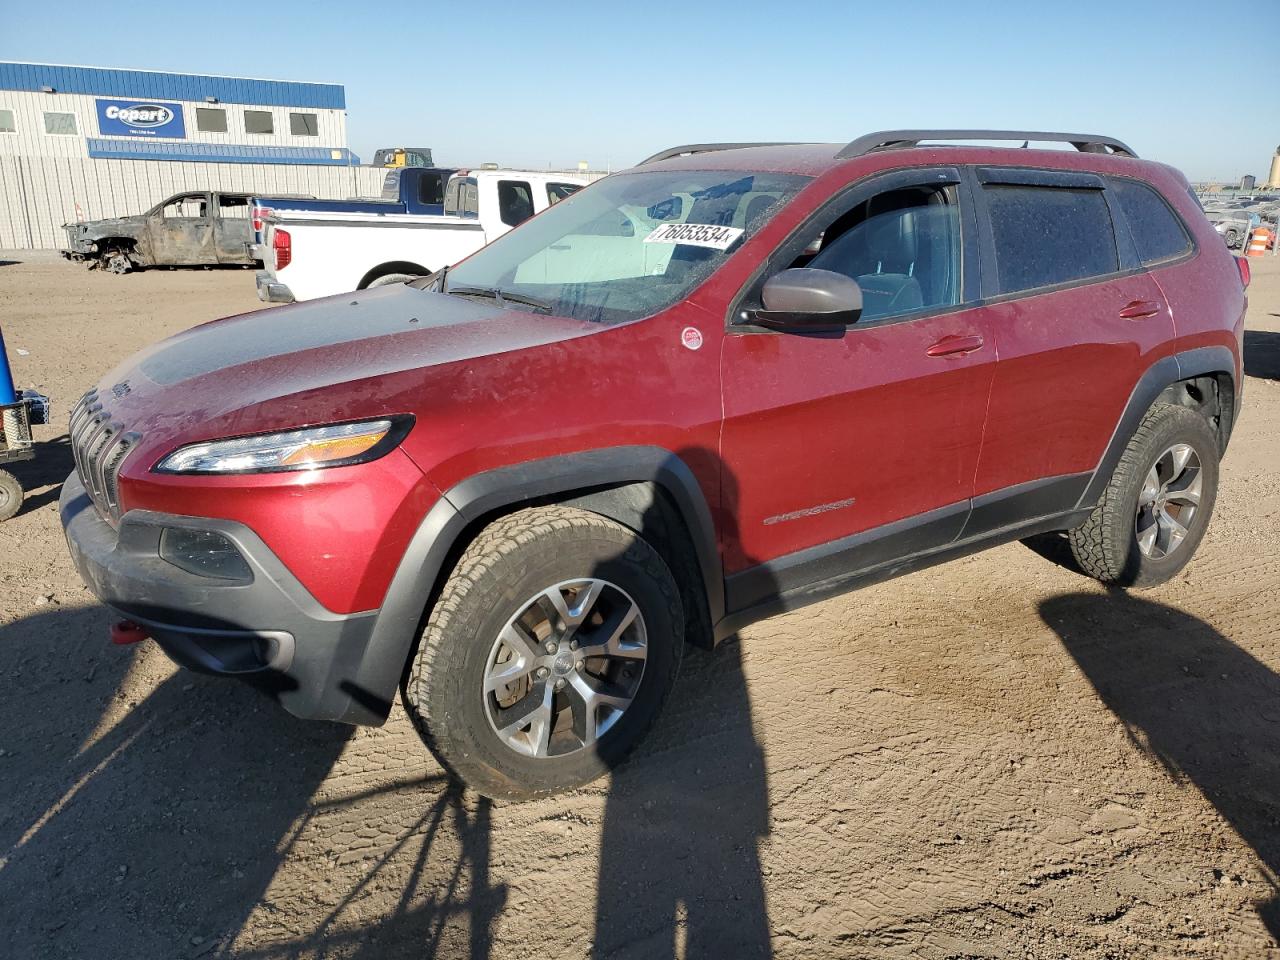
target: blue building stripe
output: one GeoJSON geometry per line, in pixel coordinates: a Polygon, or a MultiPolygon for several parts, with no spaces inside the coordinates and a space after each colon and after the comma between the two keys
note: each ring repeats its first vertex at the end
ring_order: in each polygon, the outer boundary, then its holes
{"type": "Polygon", "coordinates": [[[359,165],[360,158],[345,148],[252,146],[199,143],[162,142],[128,139],[88,138],[87,143],[90,158],[219,162],[225,163],[290,164],[339,166],[359,165]]]}
{"type": "Polygon", "coordinates": [[[309,107],[319,109],[345,109],[345,90],[342,85],[283,81],[257,80],[200,75],[8,62],[0,62],[0,90],[40,91],[45,86],[52,87],[56,92],[120,98],[202,101],[211,96],[224,103],[275,106],[309,107]]]}

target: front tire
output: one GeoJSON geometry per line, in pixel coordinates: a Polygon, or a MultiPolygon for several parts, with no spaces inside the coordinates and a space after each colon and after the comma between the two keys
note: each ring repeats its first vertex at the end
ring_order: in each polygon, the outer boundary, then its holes
{"type": "Polygon", "coordinates": [[[1158,403],[1151,408],[1135,432],[1096,508],[1085,522],[1068,534],[1073,556],[1085,572],[1102,582],[1121,586],[1152,587],[1170,580],[1187,565],[1204,535],[1215,504],[1219,474],[1219,454],[1216,434],[1203,416],[1187,407],[1158,403]]]}
{"type": "Polygon", "coordinates": [[[683,651],[684,616],[677,587],[666,563],[653,547],[633,531],[600,515],[568,507],[550,506],[523,510],[495,521],[480,532],[459,561],[434,606],[402,688],[403,701],[423,740],[445,767],[475,790],[488,797],[524,799],[561,792],[590,782],[621,762],[650,728],[675,679],[683,651]]]}
{"type": "Polygon", "coordinates": [[[125,252],[118,250],[111,250],[103,259],[103,269],[107,272],[118,275],[123,275],[133,271],[135,267],[131,258],[125,252]]]}

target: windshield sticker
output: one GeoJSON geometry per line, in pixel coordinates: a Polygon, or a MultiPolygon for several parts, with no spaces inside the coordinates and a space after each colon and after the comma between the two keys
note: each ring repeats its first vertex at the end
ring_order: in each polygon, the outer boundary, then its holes
{"type": "Polygon", "coordinates": [[[676,223],[660,225],[643,239],[646,243],[684,244],[726,251],[745,231],[741,228],[703,224],[687,224],[676,223]]]}

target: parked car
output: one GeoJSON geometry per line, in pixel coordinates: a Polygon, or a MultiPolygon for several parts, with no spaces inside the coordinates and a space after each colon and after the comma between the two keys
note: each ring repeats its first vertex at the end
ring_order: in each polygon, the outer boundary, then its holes
{"type": "Polygon", "coordinates": [[[387,171],[380,198],[356,198],[340,200],[301,199],[289,196],[277,197],[272,196],[254,197],[250,200],[251,212],[252,242],[257,260],[265,261],[263,244],[264,218],[274,210],[301,211],[324,214],[344,212],[377,214],[398,213],[425,215],[441,215],[444,211],[444,192],[449,179],[458,171],[453,168],[429,168],[410,167],[387,171]]]}
{"type": "Polygon", "coordinates": [[[1243,246],[1245,240],[1251,229],[1251,221],[1248,215],[1234,211],[1211,211],[1206,211],[1206,217],[1229,249],[1237,249],[1243,246]]]}
{"type": "Polygon", "coordinates": [[[108,374],[73,410],[69,432],[78,467],[61,492],[60,512],[76,567],[99,598],[125,617],[116,639],[154,638],[180,665],[259,682],[297,716],[380,725],[400,688],[404,707],[445,768],[488,797],[528,797],[579,786],[618,764],[654,720],[675,678],[685,641],[711,646],[754,621],[834,594],[1032,534],[1063,530],[1082,571],[1115,586],[1152,587],[1177,575],[1193,556],[1214,511],[1221,458],[1239,413],[1247,262],[1228,254],[1176,170],[1136,158],[1121,141],[1076,134],[981,131],[888,131],[837,144],[675,147],[566,199],[443,273],[401,285],[204,324],[148,349],[108,374]],[[919,144],[942,139],[1067,141],[1081,152],[919,144]]]}
{"type": "Polygon", "coordinates": [[[191,191],[175,195],[157,204],[145,214],[63,225],[69,241],[62,256],[119,274],[150,266],[206,266],[220,264],[249,266],[256,263],[250,245],[249,194],[214,191],[191,191]]]}
{"type": "MultiPolygon", "coordinates": [[[[581,189],[587,180],[567,175],[505,170],[479,170],[452,177],[446,186],[442,215],[436,216],[390,212],[327,212],[273,210],[264,216],[263,270],[257,274],[258,299],[273,302],[308,300],[354,290],[402,282],[440,270],[459,261],[553,203],[581,189]]],[[[399,176],[408,176],[408,167],[399,176]]]]}

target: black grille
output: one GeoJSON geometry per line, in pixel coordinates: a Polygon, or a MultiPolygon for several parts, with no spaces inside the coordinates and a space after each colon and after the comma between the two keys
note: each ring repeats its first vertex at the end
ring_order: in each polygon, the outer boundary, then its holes
{"type": "Polygon", "coordinates": [[[138,435],[126,432],[122,424],[114,420],[105,409],[96,390],[85,395],[74,408],[70,417],[69,436],[78,475],[100,514],[111,520],[119,519],[119,508],[117,485],[119,468],[128,453],[137,443],[138,435]]]}

